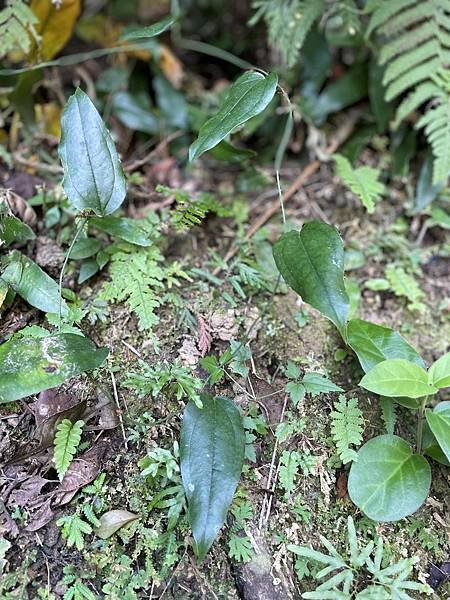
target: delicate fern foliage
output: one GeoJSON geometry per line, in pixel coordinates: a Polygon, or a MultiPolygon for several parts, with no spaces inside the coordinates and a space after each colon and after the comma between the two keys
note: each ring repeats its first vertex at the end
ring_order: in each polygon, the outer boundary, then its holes
{"type": "Polygon", "coordinates": [[[21,0],[7,0],[5,8],[0,11],[0,58],[14,50],[20,49],[23,53],[28,53],[31,47],[31,35],[37,43],[41,39],[33,26],[40,21],[26,3],[21,0]]]}
{"type": "Polygon", "coordinates": [[[389,283],[390,289],[398,296],[407,298],[409,302],[408,307],[412,311],[416,310],[420,312],[425,309],[425,305],[420,300],[424,297],[424,293],[420,288],[413,276],[407,273],[402,267],[393,265],[388,265],[385,270],[385,276],[389,283]]]}
{"type": "Polygon", "coordinates": [[[84,547],[84,542],[85,544],[84,536],[92,533],[92,527],[78,515],[78,513],[61,517],[56,523],[61,529],[62,537],[67,541],[67,545],[69,548],[75,546],[80,552],[84,547]]]}
{"type": "Polygon", "coordinates": [[[258,0],[252,4],[256,11],[249,24],[253,25],[263,18],[268,28],[268,37],[270,45],[278,49],[288,67],[294,66],[298,58],[300,50],[309,31],[322,14],[326,3],[322,0],[258,0]]]}
{"type": "Polygon", "coordinates": [[[385,191],[385,185],[379,181],[380,171],[368,166],[362,166],[354,169],[348,159],[343,156],[335,153],[333,157],[336,162],[336,172],[346,187],[348,187],[361,201],[369,213],[373,213],[375,204],[382,196],[385,191]]]}
{"type": "Polygon", "coordinates": [[[448,101],[444,100],[436,76],[450,65],[450,0],[423,0],[419,3],[415,0],[381,0],[373,3],[374,7],[367,31],[367,36],[375,31],[382,38],[382,46],[379,56],[379,63],[386,66],[382,84],[386,85],[386,100],[391,100],[403,94],[408,93],[397,108],[396,123],[400,123],[407,115],[425,103],[438,100],[438,106],[427,113],[425,118],[417,126],[429,128],[426,133],[430,140],[437,163],[434,169],[434,184],[447,180],[450,163],[448,140],[450,124],[448,101]]]}
{"type": "Polygon", "coordinates": [[[349,446],[353,445],[358,446],[362,443],[363,421],[363,416],[356,398],[349,398],[347,401],[344,395],[340,395],[338,400],[334,405],[335,410],[331,414],[331,432],[340,458],[344,464],[357,460],[357,452],[349,446]]]}
{"type": "Polygon", "coordinates": [[[395,408],[397,407],[391,398],[385,398],[383,397],[379,399],[379,403],[381,410],[383,422],[384,422],[387,435],[388,434],[394,434],[395,426],[397,417],[395,408]]]}
{"type": "Polygon", "coordinates": [[[73,459],[80,442],[84,423],[81,419],[73,423],[68,419],[63,419],[58,425],[54,440],[54,461],[59,478],[62,480],[70,465],[73,459]]]}

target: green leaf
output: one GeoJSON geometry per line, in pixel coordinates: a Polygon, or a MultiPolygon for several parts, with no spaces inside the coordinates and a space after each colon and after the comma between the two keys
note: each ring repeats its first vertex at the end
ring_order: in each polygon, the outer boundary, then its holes
{"type": "Polygon", "coordinates": [[[152,242],[147,231],[141,226],[139,222],[133,219],[110,216],[101,218],[93,217],[89,220],[89,224],[96,228],[109,234],[114,237],[118,238],[133,244],[146,247],[152,245],[152,242]]]}
{"type": "Polygon", "coordinates": [[[180,453],[182,482],[188,502],[188,519],[194,536],[196,553],[199,558],[203,559],[224,522],[242,471],[245,445],[245,434],[240,413],[238,409],[231,400],[202,394],[203,409],[199,409],[193,402],[189,402],[184,412],[181,433],[180,453]]]}
{"type": "Polygon", "coordinates": [[[89,258],[97,253],[101,249],[101,244],[99,240],[92,238],[85,238],[77,241],[74,245],[70,253],[69,258],[77,260],[89,258]]]}
{"type": "Polygon", "coordinates": [[[307,394],[314,396],[324,393],[335,392],[343,392],[344,390],[325,377],[317,373],[309,372],[303,376],[302,383],[305,388],[307,394]]]}
{"type": "Polygon", "coordinates": [[[377,364],[387,359],[402,358],[414,363],[422,367],[425,366],[423,360],[413,347],[397,332],[387,327],[375,324],[368,321],[357,319],[352,319],[348,324],[348,340],[349,346],[353,349],[357,356],[363,370],[367,373],[377,364]]]}
{"type": "Polygon", "coordinates": [[[73,459],[80,442],[84,423],[81,419],[73,423],[68,419],[64,419],[58,424],[54,440],[54,455],[53,459],[60,480],[62,480],[70,465],[73,459]]]}
{"type": "Polygon", "coordinates": [[[62,317],[68,315],[68,308],[64,300],[60,300],[59,287],[57,283],[48,275],[33,261],[14,249],[2,263],[7,265],[0,278],[7,283],[11,288],[32,306],[44,312],[53,313],[59,313],[60,301],[62,317]]]}
{"type": "Polygon", "coordinates": [[[80,210],[91,209],[99,216],[105,216],[115,211],[122,203],[126,194],[126,181],[114,143],[107,129],[94,105],[86,94],[79,88],[68,100],[61,118],[61,140],[59,146],[59,156],[64,169],[63,187],[71,203],[80,210]]]}
{"type": "Polygon", "coordinates": [[[159,35],[170,28],[176,20],[174,17],[169,15],[169,16],[149,26],[135,29],[126,33],[119,38],[122,40],[128,40],[146,38],[150,38],[155,37],[159,35]]]}
{"type": "Polygon", "coordinates": [[[327,317],[335,324],[345,341],[347,337],[347,322],[349,310],[349,299],[344,287],[344,251],[342,241],[336,228],[320,221],[312,221],[304,224],[300,231],[291,231],[282,235],[275,245],[273,251],[275,261],[280,272],[287,284],[301,296],[303,300],[311,305],[327,317]]]}
{"type": "Polygon", "coordinates": [[[285,390],[290,396],[294,406],[297,406],[303,399],[305,395],[306,391],[305,387],[301,382],[290,381],[285,385],[285,390]]]}
{"type": "Polygon", "coordinates": [[[108,348],[97,348],[90,340],[82,336],[74,334],[59,334],[41,338],[26,338],[12,339],[0,346],[0,403],[8,402],[22,398],[59,385],[68,379],[88,370],[97,368],[103,363],[108,353],[108,348]]]}
{"type": "Polygon", "coordinates": [[[236,128],[263,111],[271,101],[276,91],[278,79],[275,73],[265,76],[260,73],[252,71],[243,74],[232,84],[228,93],[218,112],[201,127],[196,141],[189,148],[189,160],[192,161],[218,144],[236,128]]]}
{"type": "Polygon", "coordinates": [[[450,352],[442,356],[436,361],[432,364],[430,368],[428,373],[429,377],[429,383],[434,386],[438,388],[444,388],[450,386],[450,352]]]}
{"type": "Polygon", "coordinates": [[[140,517],[138,515],[123,509],[116,509],[105,512],[100,518],[100,523],[94,530],[95,534],[102,539],[107,539],[113,535],[117,531],[124,526],[134,521],[140,517]]]}
{"type": "Polygon", "coordinates": [[[450,401],[445,401],[439,403],[434,409],[433,411],[429,410],[426,411],[426,418],[429,426],[442,450],[449,461],[450,461],[450,401]]]}
{"type": "Polygon", "coordinates": [[[251,358],[252,356],[250,348],[244,344],[236,340],[231,340],[230,346],[232,354],[232,358],[230,362],[230,369],[235,373],[245,378],[248,376],[249,370],[247,363],[251,358]]]}
{"type": "Polygon", "coordinates": [[[361,201],[369,213],[373,213],[376,202],[381,198],[385,191],[385,185],[378,180],[381,171],[365,165],[357,168],[353,168],[348,159],[339,154],[334,154],[333,157],[336,163],[336,172],[342,181],[361,201]]]}
{"type": "Polygon", "coordinates": [[[450,466],[450,460],[448,460],[446,456],[433,433],[430,428],[427,421],[423,424],[423,430],[422,445],[424,454],[432,458],[436,461],[446,466],[450,466]]]}
{"type": "Polygon", "coordinates": [[[417,398],[436,393],[438,389],[428,384],[428,374],[422,367],[407,360],[403,359],[389,359],[379,363],[365,375],[359,384],[363,388],[380,395],[390,397],[398,397],[405,396],[409,398],[417,398]]]}
{"type": "Polygon", "coordinates": [[[441,183],[434,185],[433,182],[433,165],[434,159],[431,150],[429,150],[424,159],[417,182],[415,196],[413,200],[414,208],[414,213],[419,213],[430,205],[437,196],[444,186],[445,184],[441,183]]]}
{"type": "Polygon", "coordinates": [[[158,134],[160,129],[159,120],[152,111],[150,102],[148,97],[145,93],[133,94],[124,91],[120,91],[113,97],[112,107],[115,114],[124,125],[132,130],[139,131],[150,134],[158,134]]]}
{"type": "Polygon", "coordinates": [[[431,481],[431,473],[429,465],[424,457],[413,453],[408,443],[403,439],[393,435],[382,435],[369,440],[358,452],[358,462],[352,464],[348,481],[348,491],[351,499],[369,518],[378,521],[396,521],[415,512],[427,498],[431,481]]]}
{"type": "Polygon", "coordinates": [[[36,237],[33,231],[29,226],[13,215],[2,215],[0,212],[0,241],[3,242],[3,247],[7,247],[13,242],[22,243],[35,238],[36,237]]]}

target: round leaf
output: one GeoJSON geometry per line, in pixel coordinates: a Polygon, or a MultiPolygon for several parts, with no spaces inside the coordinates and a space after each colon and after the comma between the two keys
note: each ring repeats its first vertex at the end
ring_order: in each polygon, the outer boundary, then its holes
{"type": "Polygon", "coordinates": [[[195,549],[199,558],[203,559],[224,522],[241,474],[244,459],[245,437],[241,416],[238,409],[231,400],[204,394],[200,397],[204,406],[200,410],[192,401],[187,405],[183,417],[180,448],[181,470],[183,485],[188,502],[188,517],[196,545],[195,549]]]}
{"type": "Polygon", "coordinates": [[[389,397],[398,397],[405,396],[411,398],[417,398],[433,394],[437,392],[436,388],[428,384],[428,373],[421,367],[404,359],[389,359],[377,364],[373,369],[363,377],[359,384],[362,387],[377,394],[389,397]]]}
{"type": "Polygon", "coordinates": [[[59,154],[64,170],[63,186],[70,202],[80,210],[91,209],[99,216],[105,216],[115,211],[122,203],[126,194],[126,181],[114,143],[107,129],[94,105],[86,94],[79,87],[68,101],[62,115],[61,122],[62,133],[59,148],[59,154]]]}
{"type": "Polygon", "coordinates": [[[427,498],[431,481],[431,471],[427,461],[424,457],[413,453],[408,443],[400,437],[392,435],[382,435],[369,440],[358,452],[358,461],[352,464],[348,481],[348,490],[351,500],[370,518],[377,521],[396,521],[415,512],[427,498]]]}
{"type": "Polygon", "coordinates": [[[291,231],[282,235],[275,245],[273,251],[275,261],[280,272],[287,284],[301,296],[303,300],[318,310],[332,321],[346,341],[346,330],[349,311],[349,299],[344,286],[344,252],[342,240],[336,228],[320,221],[313,221],[305,224],[300,231],[291,231]]]}
{"type": "Polygon", "coordinates": [[[450,401],[444,401],[446,402],[441,402],[435,407],[433,411],[427,410],[426,413],[426,417],[428,424],[436,439],[440,447],[449,461],[450,461],[450,401]]]}
{"type": "Polygon", "coordinates": [[[108,349],[104,348],[97,349],[91,340],[80,335],[72,334],[59,334],[40,338],[26,338],[12,339],[0,346],[0,403],[13,401],[59,385],[68,379],[88,370],[99,367],[105,359],[108,353],[108,349]]]}
{"type": "Polygon", "coordinates": [[[429,370],[429,380],[431,384],[438,388],[450,387],[450,352],[445,354],[432,364],[429,370]]]}
{"type": "Polygon", "coordinates": [[[265,76],[258,72],[251,71],[243,74],[232,84],[227,95],[218,112],[201,127],[196,141],[189,148],[189,160],[192,161],[215,146],[229,135],[234,129],[260,113],[268,106],[276,91],[278,80],[275,72],[265,76]]]}

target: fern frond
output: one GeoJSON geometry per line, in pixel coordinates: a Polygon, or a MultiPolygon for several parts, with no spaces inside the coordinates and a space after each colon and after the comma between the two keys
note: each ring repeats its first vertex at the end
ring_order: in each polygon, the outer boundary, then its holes
{"type": "Polygon", "coordinates": [[[250,21],[251,26],[263,18],[267,26],[269,44],[279,50],[288,67],[294,66],[298,59],[300,50],[309,31],[322,14],[326,3],[322,0],[258,0],[253,3],[253,7],[257,11],[250,21]]]}
{"type": "Polygon", "coordinates": [[[413,276],[409,274],[401,267],[393,265],[388,265],[385,270],[385,276],[389,283],[391,289],[395,295],[409,299],[408,309],[422,311],[425,307],[420,301],[424,296],[424,292],[421,290],[413,276]]]}
{"type": "Polygon", "coordinates": [[[385,398],[383,397],[379,399],[379,404],[381,409],[383,422],[384,422],[387,435],[388,434],[394,434],[395,426],[397,417],[396,414],[396,406],[391,398],[385,398]]]}
{"type": "Polygon", "coordinates": [[[85,421],[79,420],[73,423],[68,419],[63,419],[58,425],[54,440],[54,456],[53,458],[58,475],[61,481],[71,464],[81,439],[84,422],[85,421]]]}
{"type": "Polygon", "coordinates": [[[358,446],[362,443],[363,421],[363,416],[361,411],[358,406],[358,402],[356,398],[349,398],[347,401],[344,395],[340,395],[338,400],[334,405],[334,410],[331,414],[331,433],[336,446],[337,451],[341,460],[345,464],[352,461],[357,461],[357,454],[355,450],[350,448],[351,445],[358,446]]]}
{"type": "Polygon", "coordinates": [[[368,166],[364,166],[357,168],[353,168],[347,158],[338,154],[334,154],[333,157],[336,162],[336,172],[343,182],[361,201],[370,214],[374,211],[375,202],[379,200],[385,191],[385,185],[378,180],[380,173],[378,170],[368,166]]]}
{"type": "Polygon", "coordinates": [[[32,37],[37,42],[41,39],[33,26],[40,21],[26,3],[21,0],[8,0],[4,9],[0,11],[0,58],[14,50],[20,49],[24,53],[28,53],[31,47],[31,43],[32,37]]]}

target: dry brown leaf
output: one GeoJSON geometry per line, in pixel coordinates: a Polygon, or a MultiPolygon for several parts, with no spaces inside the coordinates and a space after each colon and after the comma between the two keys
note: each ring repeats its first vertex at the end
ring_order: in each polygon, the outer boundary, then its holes
{"type": "Polygon", "coordinates": [[[21,219],[21,220],[32,228],[37,224],[37,217],[36,213],[19,194],[16,193],[11,190],[6,190],[1,193],[0,199],[5,200],[9,208],[13,214],[21,219]]]}
{"type": "Polygon", "coordinates": [[[31,502],[35,501],[40,495],[42,488],[51,481],[38,475],[34,475],[25,479],[19,488],[13,490],[8,499],[8,505],[11,509],[17,507],[17,506],[22,507],[28,506],[31,502]]]}
{"type": "Polygon", "coordinates": [[[165,76],[172,84],[176,89],[180,88],[184,75],[183,66],[181,62],[168,47],[163,44],[159,45],[159,65],[165,76]]]}
{"type": "Polygon", "coordinates": [[[201,315],[197,315],[198,327],[198,348],[202,357],[211,349],[212,338],[209,325],[201,315]]]}
{"type": "Polygon", "coordinates": [[[100,518],[100,525],[95,530],[96,535],[102,539],[107,539],[113,535],[116,531],[139,518],[139,516],[124,509],[116,509],[105,512],[100,518]]]}
{"type": "Polygon", "coordinates": [[[52,498],[51,497],[46,500],[36,512],[25,528],[25,531],[34,532],[38,530],[43,527],[52,520],[54,514],[51,507],[51,502],[52,498]]]}
{"type": "Polygon", "coordinates": [[[32,0],[30,8],[38,18],[39,22],[36,26],[36,31],[42,37],[39,47],[35,45],[29,57],[34,62],[41,60],[50,60],[63,48],[71,36],[74,25],[80,13],[81,5],[80,0],[62,0],[57,3],[47,0],[32,0]]]}

